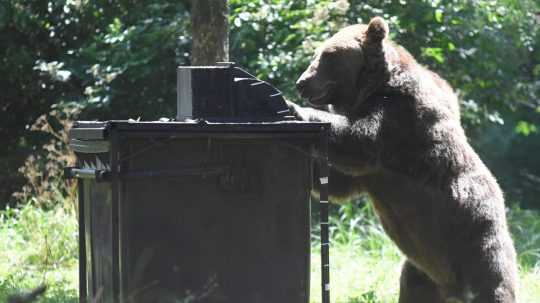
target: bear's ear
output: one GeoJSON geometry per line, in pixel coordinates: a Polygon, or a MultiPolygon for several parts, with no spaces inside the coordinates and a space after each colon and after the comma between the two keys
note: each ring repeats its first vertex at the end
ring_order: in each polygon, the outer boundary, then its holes
{"type": "Polygon", "coordinates": [[[379,42],[386,38],[388,34],[389,30],[388,24],[386,22],[383,18],[379,17],[376,17],[372,18],[368,25],[368,28],[366,33],[366,37],[368,41],[373,42],[379,42]]]}

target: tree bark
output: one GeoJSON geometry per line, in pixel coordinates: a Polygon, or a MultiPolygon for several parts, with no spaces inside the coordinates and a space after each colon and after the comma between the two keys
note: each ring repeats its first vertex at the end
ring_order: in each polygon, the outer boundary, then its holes
{"type": "Polygon", "coordinates": [[[228,9],[227,0],[191,0],[191,14],[192,36],[192,65],[213,65],[217,62],[224,62],[229,60],[228,17],[228,9]]]}

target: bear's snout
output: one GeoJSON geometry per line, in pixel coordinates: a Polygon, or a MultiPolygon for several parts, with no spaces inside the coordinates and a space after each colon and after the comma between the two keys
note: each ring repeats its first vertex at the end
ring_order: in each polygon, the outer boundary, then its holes
{"type": "Polygon", "coordinates": [[[333,81],[328,81],[323,83],[315,77],[306,77],[304,73],[296,82],[296,87],[301,97],[307,100],[309,104],[316,107],[319,105],[327,104],[333,88],[335,84],[333,81]]]}
{"type": "Polygon", "coordinates": [[[304,92],[306,88],[307,84],[307,81],[305,79],[301,78],[299,78],[296,82],[296,87],[298,91],[301,95],[303,98],[304,96],[304,92]]]}
{"type": "Polygon", "coordinates": [[[301,76],[296,82],[296,86],[297,90],[302,98],[304,98],[309,99],[318,94],[319,94],[319,85],[317,85],[318,79],[316,79],[312,73],[309,73],[309,69],[308,71],[304,72],[301,76]]]}

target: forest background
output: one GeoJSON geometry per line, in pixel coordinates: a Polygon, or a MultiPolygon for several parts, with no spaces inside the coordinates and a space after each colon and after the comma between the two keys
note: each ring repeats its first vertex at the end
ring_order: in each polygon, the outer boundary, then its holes
{"type": "MultiPolygon", "coordinates": [[[[372,16],[382,16],[389,22],[391,38],[406,48],[421,62],[447,79],[459,94],[463,124],[471,143],[496,176],[505,192],[510,218],[518,218],[512,228],[521,253],[532,268],[540,261],[539,244],[540,218],[536,211],[540,206],[540,46],[540,5],[536,0],[458,0],[448,1],[366,0],[230,0],[230,59],[254,74],[282,90],[288,99],[302,103],[294,88],[295,80],[305,68],[318,44],[346,25],[367,22],[372,16]],[[527,245],[518,241],[520,237],[527,240],[527,245]]],[[[73,157],[67,147],[67,131],[74,119],[135,119],[150,120],[175,116],[176,84],[176,66],[190,64],[191,37],[189,0],[164,1],[160,0],[62,0],[52,1],[30,0],[2,0],[0,4],[0,204],[3,228],[16,228],[6,222],[20,219],[28,204],[37,209],[56,209],[56,204],[67,209],[75,197],[73,189],[62,177],[62,168],[72,163],[73,157]]],[[[359,200],[351,205],[334,210],[335,222],[346,220],[348,224],[335,228],[335,237],[378,223],[358,223],[368,211],[359,200]]]]}
{"type": "MultiPolygon", "coordinates": [[[[471,142],[498,178],[510,203],[519,203],[526,207],[540,208],[540,130],[540,38],[539,3],[533,0],[508,0],[486,1],[461,0],[449,1],[398,1],[314,0],[292,1],[230,0],[230,58],[251,72],[281,89],[290,100],[301,102],[294,89],[294,82],[308,63],[317,45],[345,25],[366,22],[373,16],[380,15],[389,21],[392,38],[409,50],[418,60],[446,78],[460,95],[463,122],[471,142]]],[[[56,119],[114,119],[139,118],[147,120],[174,116],[176,89],[175,66],[190,64],[190,32],[189,1],[85,0],[42,1],[34,0],[6,0],[0,3],[0,125],[0,205],[14,200],[12,194],[26,184],[25,171],[20,169],[29,159],[45,166],[52,148],[46,144],[52,137],[42,131],[59,131],[63,125],[56,119]]],[[[54,170],[49,162],[49,168],[35,172],[47,185],[54,186],[58,171],[54,170]]],[[[25,189],[31,194],[41,193],[41,189],[25,189]]]]}

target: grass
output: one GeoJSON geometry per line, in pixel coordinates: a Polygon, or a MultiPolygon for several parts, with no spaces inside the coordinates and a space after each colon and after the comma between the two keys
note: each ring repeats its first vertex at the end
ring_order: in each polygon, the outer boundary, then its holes
{"type": "MultiPolygon", "coordinates": [[[[331,255],[331,302],[361,303],[372,303],[395,302],[398,294],[398,281],[401,258],[397,252],[392,255],[380,256],[378,257],[374,254],[368,254],[354,247],[344,245],[332,246],[331,255]]],[[[320,260],[318,254],[312,254],[312,269],[311,302],[315,303],[321,301],[320,294],[320,260]]]]}
{"type": "Polygon", "coordinates": [[[54,303],[58,302],[78,302],[78,295],[76,290],[78,286],[78,237],[76,217],[73,208],[68,205],[60,205],[46,210],[34,206],[32,202],[20,208],[3,210],[0,216],[0,302],[6,302],[8,295],[15,293],[21,289],[30,289],[44,283],[48,285],[46,298],[40,302],[54,303]]]}
{"type": "MultiPolygon", "coordinates": [[[[403,257],[396,247],[386,235],[377,220],[369,203],[350,204],[336,208],[331,219],[333,228],[332,233],[331,262],[331,301],[337,303],[396,303],[398,294],[400,269],[403,257]]],[[[524,210],[514,205],[508,212],[508,220],[517,251],[520,270],[520,280],[519,303],[535,303],[539,301],[540,295],[540,211],[524,210]]],[[[312,272],[311,303],[320,303],[320,262],[317,247],[312,256],[312,272]]]]}
{"type": "MultiPolygon", "coordinates": [[[[32,288],[43,283],[50,285],[45,297],[40,302],[48,303],[65,302],[77,302],[78,275],[77,270],[77,224],[72,204],[63,202],[47,209],[40,208],[31,203],[16,209],[8,209],[0,212],[0,302],[5,302],[8,295],[20,289],[32,288]]],[[[369,204],[348,204],[344,206],[334,206],[332,210],[331,287],[332,303],[395,303],[397,299],[400,267],[402,255],[384,233],[375,217],[369,204]]],[[[509,221],[519,255],[521,283],[520,290],[520,303],[536,303],[540,297],[540,215],[539,211],[523,210],[513,206],[509,212],[509,221]]],[[[320,303],[320,265],[316,225],[314,225],[314,241],[312,259],[311,303],[320,303]]]]}

